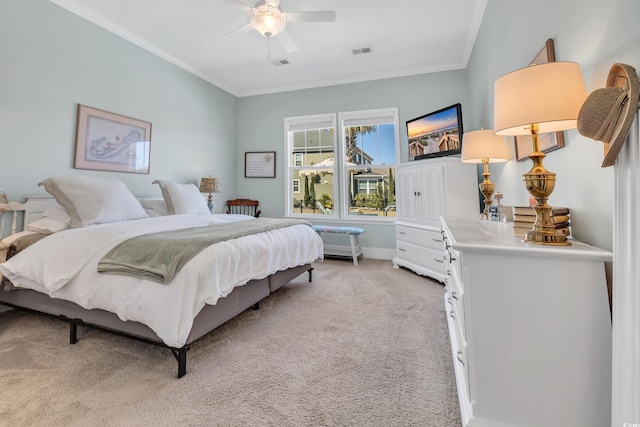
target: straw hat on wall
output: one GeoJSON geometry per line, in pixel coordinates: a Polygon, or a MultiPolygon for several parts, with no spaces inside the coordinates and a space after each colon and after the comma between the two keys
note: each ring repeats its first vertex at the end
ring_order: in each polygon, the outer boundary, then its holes
{"type": "Polygon", "coordinates": [[[605,156],[602,167],[607,167],[614,164],[625,140],[628,135],[632,121],[637,111],[640,93],[638,76],[634,67],[626,64],[615,63],[610,70],[605,88],[595,90],[587,97],[578,115],[577,128],[580,134],[589,138],[609,144],[610,148],[605,156]]]}

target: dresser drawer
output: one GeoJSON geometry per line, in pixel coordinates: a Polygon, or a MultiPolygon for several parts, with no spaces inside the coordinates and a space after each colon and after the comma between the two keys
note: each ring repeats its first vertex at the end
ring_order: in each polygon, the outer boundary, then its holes
{"type": "Polygon", "coordinates": [[[396,225],[396,240],[400,240],[420,246],[426,247],[441,252],[444,250],[442,234],[440,230],[432,230],[421,228],[417,228],[399,225],[396,225]]]}
{"type": "Polygon", "coordinates": [[[418,265],[422,266],[427,269],[433,270],[444,275],[445,273],[445,262],[443,252],[417,245],[413,243],[402,240],[397,240],[397,257],[418,265]]]}

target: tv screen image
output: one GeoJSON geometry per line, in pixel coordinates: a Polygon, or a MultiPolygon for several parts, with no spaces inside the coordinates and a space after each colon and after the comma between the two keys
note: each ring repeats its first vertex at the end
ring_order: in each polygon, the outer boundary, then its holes
{"type": "Polygon", "coordinates": [[[409,151],[409,160],[417,160],[427,158],[461,154],[462,138],[463,133],[461,104],[458,103],[413,119],[406,122],[409,151]]]}

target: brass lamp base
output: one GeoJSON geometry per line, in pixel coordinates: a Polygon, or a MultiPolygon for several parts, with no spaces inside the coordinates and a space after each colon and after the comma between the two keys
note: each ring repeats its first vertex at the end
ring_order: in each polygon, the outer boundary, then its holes
{"type": "Polygon", "coordinates": [[[484,210],[482,214],[482,219],[489,219],[489,206],[493,204],[492,195],[495,189],[495,184],[491,182],[489,178],[490,174],[488,170],[488,159],[483,159],[484,171],[483,175],[484,179],[482,183],[479,184],[479,188],[484,197],[484,210]]]}
{"type": "Polygon", "coordinates": [[[571,245],[564,234],[556,229],[552,219],[552,207],[547,204],[547,199],[554,190],[556,179],[556,174],[552,172],[547,171],[541,163],[546,154],[539,151],[538,146],[537,129],[537,125],[531,125],[532,141],[534,150],[529,156],[533,163],[532,169],[522,176],[526,188],[536,201],[536,205],[533,207],[536,212],[536,220],[533,227],[533,230],[526,232],[523,240],[528,243],[559,246],[567,246],[571,245]]]}

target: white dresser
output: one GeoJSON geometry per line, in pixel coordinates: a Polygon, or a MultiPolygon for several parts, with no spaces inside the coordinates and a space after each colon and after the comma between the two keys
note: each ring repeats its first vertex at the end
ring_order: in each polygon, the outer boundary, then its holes
{"type": "Polygon", "coordinates": [[[443,216],[475,218],[480,216],[478,196],[477,171],[475,164],[462,163],[458,157],[443,157],[405,163],[396,167],[396,200],[397,210],[396,233],[396,257],[392,260],[395,267],[403,266],[419,274],[431,277],[442,282],[447,277],[446,272],[441,227],[439,218],[443,216]]]}
{"type": "Polygon", "coordinates": [[[557,247],[527,244],[513,236],[512,224],[476,220],[442,219],[447,259],[447,271],[445,303],[463,426],[564,427],[568,426],[599,427],[610,425],[611,407],[611,324],[604,264],[612,261],[612,253],[574,240],[572,246],[557,247]]]}

